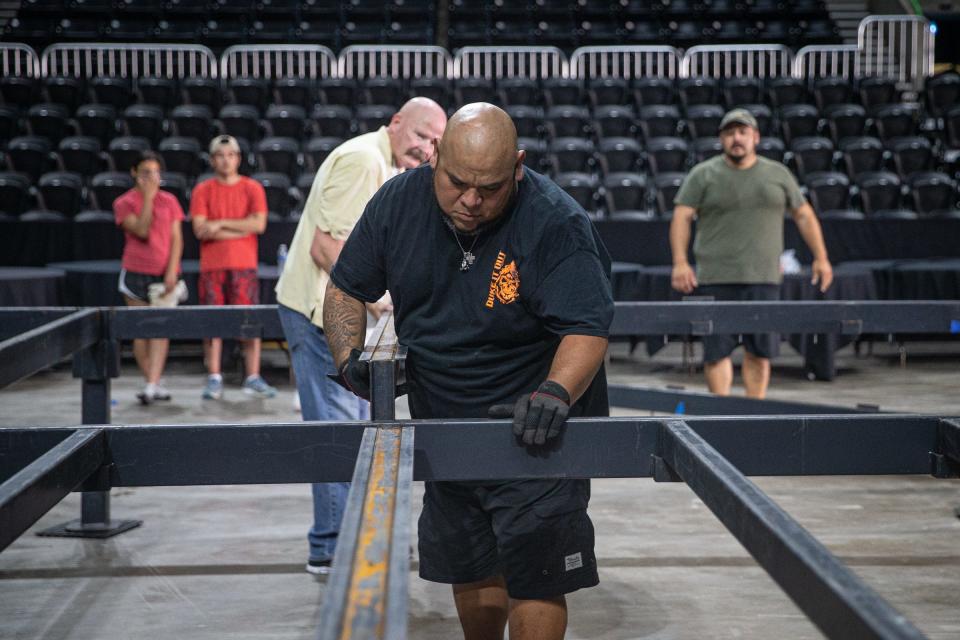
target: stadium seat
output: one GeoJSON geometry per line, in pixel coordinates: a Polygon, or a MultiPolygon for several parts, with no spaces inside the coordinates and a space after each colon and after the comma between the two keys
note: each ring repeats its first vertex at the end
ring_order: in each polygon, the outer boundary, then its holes
{"type": "Polygon", "coordinates": [[[855,138],[846,138],[838,145],[842,154],[844,166],[849,177],[854,180],[861,174],[865,172],[877,172],[883,170],[884,158],[883,145],[879,139],[871,137],[859,137],[855,138]]]}
{"type": "Polygon", "coordinates": [[[59,104],[66,106],[70,113],[74,113],[81,104],[85,101],[84,90],[84,83],[80,78],[65,76],[51,76],[43,79],[43,90],[46,96],[46,101],[59,104]]]}
{"type": "Polygon", "coordinates": [[[77,124],[79,134],[96,138],[103,147],[117,134],[117,119],[115,109],[110,105],[88,104],[80,106],[75,115],[75,120],[77,124]]]}
{"type": "Polygon", "coordinates": [[[692,139],[705,138],[715,138],[718,136],[719,126],[725,112],[723,108],[718,105],[695,105],[687,108],[686,126],[692,139]]]}
{"type": "Polygon", "coordinates": [[[542,89],[545,105],[549,107],[563,105],[580,105],[584,103],[584,99],[582,82],[578,79],[570,78],[551,77],[543,80],[542,89]]]}
{"type": "Polygon", "coordinates": [[[77,173],[57,171],[44,174],[40,177],[38,184],[38,191],[41,202],[45,210],[58,212],[69,218],[77,214],[83,206],[83,178],[77,173]]]}
{"type": "Polygon", "coordinates": [[[576,137],[558,137],[549,144],[549,152],[551,156],[555,174],[571,172],[592,173],[594,165],[594,145],[590,140],[576,137]]]}
{"type": "Polygon", "coordinates": [[[544,112],[542,108],[538,106],[519,104],[505,106],[505,110],[513,121],[516,127],[518,136],[523,137],[540,137],[542,130],[542,126],[544,122],[544,112]]]}
{"type": "Polygon", "coordinates": [[[352,137],[352,113],[350,109],[342,105],[316,105],[311,114],[318,136],[345,138],[352,137]]]}
{"type": "Polygon", "coordinates": [[[365,80],[362,84],[363,89],[361,94],[366,104],[383,105],[392,105],[397,110],[403,104],[405,93],[401,79],[396,78],[386,77],[373,77],[365,80]]]}
{"type": "Polygon", "coordinates": [[[273,88],[274,99],[275,103],[280,104],[295,105],[303,108],[305,112],[312,107],[315,102],[315,88],[309,79],[304,78],[292,77],[288,76],[279,78],[274,81],[273,88]]]}
{"type": "Polygon", "coordinates": [[[933,149],[931,143],[925,138],[917,136],[912,136],[894,139],[889,145],[895,169],[902,179],[906,180],[914,173],[931,170],[933,163],[933,149]]]}
{"type": "Polygon", "coordinates": [[[74,222],[79,223],[115,223],[115,216],[113,212],[109,211],[91,209],[87,209],[78,213],[73,219],[74,222]]]}
{"type": "Polygon", "coordinates": [[[899,210],[901,206],[901,180],[894,174],[889,172],[867,172],[857,176],[856,183],[859,190],[860,205],[867,217],[874,217],[885,211],[899,210]]]}
{"type": "Polygon", "coordinates": [[[35,136],[21,136],[11,139],[7,144],[6,153],[7,165],[9,170],[25,174],[30,178],[31,182],[36,182],[42,174],[53,168],[53,159],[51,155],[51,144],[46,138],[35,136]]]}
{"type": "Polygon", "coordinates": [[[238,138],[243,138],[249,141],[256,141],[260,136],[260,130],[259,113],[255,107],[249,105],[235,104],[229,104],[222,107],[218,115],[218,120],[222,128],[222,132],[238,138]]]}
{"type": "Polygon", "coordinates": [[[294,179],[300,173],[299,146],[296,139],[288,137],[266,137],[255,145],[258,169],[262,172],[273,173],[282,173],[294,179]]]}
{"type": "Polygon", "coordinates": [[[859,79],[859,92],[861,104],[870,112],[875,109],[887,105],[891,105],[898,102],[898,94],[895,81],[891,78],[883,77],[868,77],[859,79]]]}
{"type": "Polygon", "coordinates": [[[266,193],[269,212],[284,217],[288,216],[291,210],[296,204],[296,200],[291,193],[291,179],[285,174],[273,172],[259,172],[250,176],[263,186],[266,193]]]}
{"type": "Polygon", "coordinates": [[[163,110],[159,105],[135,104],[126,108],[123,113],[124,130],[126,135],[146,138],[154,146],[164,134],[164,125],[163,110]]]}
{"type": "Polygon", "coordinates": [[[548,155],[546,145],[543,141],[537,138],[529,137],[519,137],[517,144],[519,149],[525,151],[525,157],[524,164],[538,172],[548,173],[552,168],[549,165],[548,155]]]}
{"type": "Polygon", "coordinates": [[[607,175],[604,181],[604,187],[607,211],[614,217],[613,213],[643,212],[648,216],[652,215],[647,206],[647,187],[645,177],[639,173],[627,172],[615,172],[607,175]]]}
{"type": "Polygon", "coordinates": [[[662,219],[672,219],[674,205],[673,201],[682,184],[685,177],[685,173],[675,172],[668,172],[656,175],[653,179],[655,192],[654,197],[655,206],[658,216],[662,219]]]}
{"type": "Polygon", "coordinates": [[[874,123],[879,138],[886,142],[898,137],[911,136],[915,135],[917,131],[917,121],[918,113],[915,108],[904,104],[893,104],[889,105],[882,105],[876,108],[874,123]]]}
{"type": "Polygon", "coordinates": [[[688,161],[689,151],[687,143],[679,137],[657,137],[649,139],[646,146],[647,164],[652,174],[684,172],[688,161]]]}
{"type": "Polygon", "coordinates": [[[910,191],[915,211],[922,216],[934,216],[943,217],[957,210],[958,205],[957,188],[956,182],[945,174],[937,172],[921,172],[912,175],[909,180],[910,191]]]}
{"type": "Polygon", "coordinates": [[[239,77],[228,80],[228,88],[231,101],[235,104],[248,105],[254,107],[259,113],[265,110],[268,98],[271,92],[268,82],[264,78],[246,77],[239,77]]]}
{"type": "Polygon", "coordinates": [[[303,204],[305,205],[308,197],[312,189],[316,176],[316,171],[306,171],[297,178],[295,185],[297,189],[303,197],[303,204]]]}
{"type": "Polygon", "coordinates": [[[821,110],[825,110],[830,106],[842,104],[849,104],[857,101],[854,93],[851,79],[832,76],[828,77],[817,78],[813,84],[813,92],[817,107],[821,110]]]}
{"type": "Polygon", "coordinates": [[[602,105],[595,108],[593,116],[594,128],[598,138],[613,137],[633,137],[636,132],[636,114],[630,105],[602,105]]]}
{"type": "Polygon", "coordinates": [[[725,103],[728,109],[748,104],[756,104],[762,102],[763,91],[761,82],[758,78],[743,76],[733,76],[725,79],[723,83],[723,92],[725,103]]]}
{"type": "Polygon", "coordinates": [[[846,175],[836,172],[822,172],[806,176],[806,184],[808,191],[809,199],[817,215],[821,216],[836,211],[847,211],[850,207],[850,182],[846,175]]]}
{"type": "Polygon", "coordinates": [[[572,197],[589,214],[595,214],[600,208],[599,183],[596,177],[588,173],[574,172],[558,173],[554,180],[557,185],[572,197]]]}
{"type": "Polygon", "coordinates": [[[590,135],[590,113],[586,107],[574,105],[560,105],[547,108],[546,123],[547,130],[552,138],[572,137],[590,135]]]}
{"type": "Polygon", "coordinates": [[[816,172],[832,171],[834,150],[832,142],[827,138],[815,136],[795,138],[790,146],[793,162],[798,178],[804,180],[807,175],[816,172]]]}
{"type": "Polygon", "coordinates": [[[20,124],[19,109],[12,105],[0,105],[0,140],[8,140],[14,137],[20,133],[20,124]]]}
{"type": "Polygon", "coordinates": [[[196,76],[192,76],[183,79],[181,86],[189,104],[194,105],[203,105],[210,109],[211,113],[218,112],[221,107],[222,101],[222,93],[218,81],[212,78],[196,76]]]}
{"type": "Polygon", "coordinates": [[[960,102],[960,75],[955,70],[935,75],[924,82],[924,92],[926,107],[929,114],[936,118],[944,117],[949,109],[960,102]]]}
{"type": "Polygon", "coordinates": [[[645,140],[649,140],[656,137],[676,136],[679,130],[680,114],[678,108],[672,105],[651,105],[640,108],[638,120],[638,124],[645,140]]]}
{"type": "Polygon", "coordinates": [[[359,132],[364,133],[377,130],[381,126],[387,125],[398,107],[391,105],[359,105],[356,110],[356,120],[359,132]]]}
{"type": "Polygon", "coordinates": [[[23,105],[27,105],[32,104],[38,101],[40,96],[40,85],[38,79],[19,76],[9,75],[5,75],[0,80],[0,96],[6,104],[23,105]]]}
{"type": "Polygon", "coordinates": [[[180,97],[177,82],[174,78],[148,76],[137,79],[135,90],[141,103],[157,105],[167,112],[180,102],[180,97]]]}
{"type": "Polygon", "coordinates": [[[132,87],[129,79],[113,76],[98,76],[91,77],[88,83],[95,103],[112,105],[118,112],[124,110],[132,101],[132,87]]]}
{"type": "Polygon", "coordinates": [[[600,139],[597,147],[598,157],[604,173],[608,175],[613,173],[632,172],[638,171],[641,163],[642,150],[638,142],[630,137],[612,137],[600,139]]]}
{"type": "Polygon", "coordinates": [[[318,95],[322,103],[328,105],[336,105],[349,106],[354,105],[357,101],[357,93],[359,89],[356,80],[349,78],[323,78],[318,85],[318,95]]]}
{"type": "Polygon", "coordinates": [[[785,158],[786,148],[783,140],[774,136],[762,136],[755,152],[759,155],[778,162],[784,162],[785,158]]]}
{"type": "Polygon", "coordinates": [[[63,222],[67,221],[67,217],[63,214],[55,211],[39,210],[32,210],[24,213],[19,216],[19,220],[23,222],[35,223],[58,222],[63,222]]]}
{"type": "Polygon", "coordinates": [[[680,79],[677,85],[679,96],[684,107],[688,107],[693,105],[710,104],[715,104],[719,101],[717,97],[718,91],[718,84],[715,79],[708,77],[690,77],[680,79]]]}
{"type": "Polygon", "coordinates": [[[589,86],[588,95],[592,105],[595,107],[603,105],[624,105],[627,101],[628,86],[625,79],[613,77],[603,77],[591,81],[589,86]]]}
{"type": "Polygon", "coordinates": [[[206,145],[213,136],[212,114],[208,106],[201,104],[188,104],[175,106],[170,113],[169,121],[172,125],[171,132],[181,137],[193,138],[202,145],[206,145]]]}
{"type": "Polygon", "coordinates": [[[781,108],[787,105],[794,104],[805,104],[809,102],[810,98],[804,81],[796,78],[788,77],[779,77],[768,80],[767,85],[767,91],[769,104],[775,108],[781,108]]]}
{"type": "Polygon", "coordinates": [[[851,104],[830,105],[824,112],[831,136],[835,144],[839,145],[844,139],[864,136],[867,118],[865,109],[861,105],[851,104]]]}
{"type": "Polygon", "coordinates": [[[71,127],[69,123],[69,112],[64,105],[49,103],[41,103],[30,106],[27,112],[27,121],[32,135],[44,137],[54,145],[58,143],[63,138],[71,133],[71,127]]]}
{"type": "Polygon", "coordinates": [[[828,210],[818,214],[818,218],[825,220],[852,220],[857,221],[865,219],[865,214],[861,211],[853,209],[846,209],[844,210],[828,210]]]}
{"type": "Polygon", "coordinates": [[[305,146],[304,154],[304,158],[307,169],[314,172],[317,171],[329,154],[338,146],[344,142],[343,138],[318,136],[310,139],[305,146]]]}
{"type": "Polygon", "coordinates": [[[696,163],[702,162],[723,152],[722,144],[717,136],[712,138],[700,138],[693,141],[693,156],[696,163]]]}
{"type": "Polygon", "coordinates": [[[532,79],[519,77],[510,77],[501,79],[498,83],[498,94],[502,105],[538,105],[540,102],[539,88],[536,81],[532,79]]]}
{"type": "Polygon", "coordinates": [[[101,145],[97,139],[89,136],[71,136],[63,139],[58,146],[58,152],[63,170],[76,173],[88,178],[102,171],[104,167],[104,158],[101,145]]]}
{"type": "Polygon", "coordinates": [[[787,105],[780,110],[779,117],[783,139],[789,146],[795,138],[817,136],[819,128],[819,114],[817,109],[811,105],[798,105],[787,105]]]}
{"type": "Polygon", "coordinates": [[[30,191],[30,178],[24,174],[4,171],[0,173],[0,213],[17,216],[26,211],[33,206],[32,197],[30,191]]]}
{"type": "Polygon", "coordinates": [[[192,178],[203,172],[206,167],[202,154],[203,147],[197,139],[190,137],[177,136],[163,139],[158,146],[158,151],[164,161],[166,171],[179,173],[192,178]]]}
{"type": "Polygon", "coordinates": [[[150,150],[151,146],[149,142],[146,138],[133,136],[119,136],[110,141],[108,147],[108,153],[113,163],[114,171],[129,171],[138,160],[142,152],[150,150]]]}
{"type": "Polygon", "coordinates": [[[272,136],[291,137],[299,140],[304,136],[306,123],[306,114],[304,108],[297,105],[287,104],[271,104],[267,109],[264,119],[269,127],[272,136]]]}
{"type": "Polygon", "coordinates": [[[446,78],[434,77],[422,77],[410,80],[410,97],[420,96],[432,99],[443,107],[449,106],[451,102],[451,94],[450,83],[446,78]]]}
{"type": "Polygon", "coordinates": [[[175,197],[178,201],[185,214],[189,211],[189,200],[187,196],[189,180],[187,176],[175,171],[165,170],[162,174],[160,185],[161,189],[165,190],[175,197]]]}
{"type": "Polygon", "coordinates": [[[673,82],[670,78],[648,76],[634,79],[633,84],[633,94],[635,103],[640,106],[672,104],[676,98],[673,82]]]}
{"type": "Polygon", "coordinates": [[[949,148],[954,149],[960,149],[960,103],[947,109],[944,119],[944,127],[946,143],[949,148]]]}
{"type": "Polygon", "coordinates": [[[455,100],[458,105],[462,105],[477,102],[496,102],[497,98],[493,80],[475,77],[457,79],[454,91],[455,100]]]}

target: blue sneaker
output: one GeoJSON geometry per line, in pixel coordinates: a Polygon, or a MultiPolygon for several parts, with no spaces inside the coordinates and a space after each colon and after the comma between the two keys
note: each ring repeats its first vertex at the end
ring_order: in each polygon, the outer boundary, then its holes
{"type": "Polygon", "coordinates": [[[242,386],[243,393],[262,398],[273,398],[277,392],[275,388],[271,386],[259,375],[247,377],[242,386]]]}
{"type": "Polygon", "coordinates": [[[222,378],[212,377],[214,376],[208,376],[207,381],[204,387],[202,394],[203,399],[215,400],[219,400],[222,398],[223,388],[222,378]]]}

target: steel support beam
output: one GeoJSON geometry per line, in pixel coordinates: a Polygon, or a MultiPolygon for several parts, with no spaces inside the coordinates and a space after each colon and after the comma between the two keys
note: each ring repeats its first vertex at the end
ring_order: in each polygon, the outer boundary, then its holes
{"type": "Polygon", "coordinates": [[[0,485],[0,550],[4,549],[68,494],[97,472],[107,461],[103,429],[82,429],[74,432],[0,485]]]}
{"type": "Polygon", "coordinates": [[[609,384],[608,389],[610,405],[620,407],[680,414],[701,415],[722,415],[726,416],[743,415],[828,415],[877,413],[879,408],[859,406],[855,408],[832,405],[823,405],[767,399],[756,399],[739,396],[719,396],[712,394],[672,388],[662,389],[629,385],[609,384]]]}
{"type": "Polygon", "coordinates": [[[682,478],[770,575],[827,637],[840,639],[871,638],[892,640],[925,638],[920,631],[841,563],[821,544],[682,420],[664,421],[659,451],[667,465],[682,478]]]}
{"type": "Polygon", "coordinates": [[[285,339],[275,305],[252,305],[248,306],[186,306],[171,308],[141,307],[127,307],[112,309],[111,338],[118,340],[140,338],[197,339],[218,337],[244,339],[258,338],[267,339],[285,339]]]}
{"type": "Polygon", "coordinates": [[[101,334],[100,311],[96,309],[83,309],[46,323],[19,335],[0,342],[0,387],[0,389],[55,364],[64,358],[82,349],[88,348],[99,341],[101,334]]]}
{"type": "Polygon", "coordinates": [[[0,342],[26,332],[81,310],[74,307],[32,307],[28,308],[18,307],[0,307],[0,342]]]}
{"type": "Polygon", "coordinates": [[[338,539],[338,548],[320,618],[319,640],[350,639],[405,639],[407,624],[407,593],[413,465],[413,427],[388,426],[365,428],[338,539]]]}

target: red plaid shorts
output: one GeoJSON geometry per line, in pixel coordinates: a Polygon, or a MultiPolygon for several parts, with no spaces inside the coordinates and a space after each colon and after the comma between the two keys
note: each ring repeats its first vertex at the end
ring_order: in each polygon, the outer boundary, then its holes
{"type": "Polygon", "coordinates": [[[207,305],[254,305],[259,304],[259,284],[256,269],[244,270],[219,270],[203,271],[199,274],[198,293],[200,304],[207,305]]]}

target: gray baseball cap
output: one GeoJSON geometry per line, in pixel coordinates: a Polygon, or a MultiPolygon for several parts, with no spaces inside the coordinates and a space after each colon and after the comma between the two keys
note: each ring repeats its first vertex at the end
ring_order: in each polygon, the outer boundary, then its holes
{"type": "Polygon", "coordinates": [[[745,109],[738,108],[731,110],[724,115],[719,126],[719,130],[721,131],[731,124],[738,124],[748,126],[755,129],[759,129],[757,121],[751,113],[745,109]]]}

